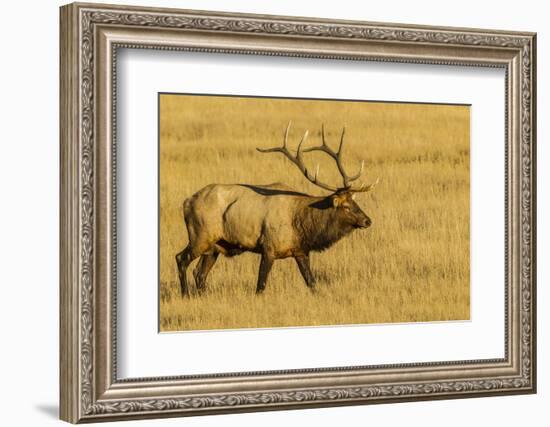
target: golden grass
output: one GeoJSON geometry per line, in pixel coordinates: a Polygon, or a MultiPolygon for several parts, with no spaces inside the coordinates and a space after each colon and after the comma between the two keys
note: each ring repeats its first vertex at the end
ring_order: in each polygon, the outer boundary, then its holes
{"type": "MultiPolygon", "coordinates": [[[[164,95],[160,99],[160,331],[236,328],[459,320],[470,319],[469,176],[469,107],[464,106],[246,98],[178,95],[164,95]],[[336,148],[341,126],[346,126],[346,163],[353,173],[361,158],[365,160],[365,177],[369,182],[380,176],[380,183],[373,193],[357,195],[358,203],[374,222],[367,231],[356,231],[325,252],[312,254],[312,270],[318,281],[318,292],[314,295],[307,289],[292,259],[276,261],[263,295],[259,297],[254,294],[259,260],[259,255],[247,253],[234,258],[219,258],[208,278],[206,293],[186,299],[180,297],[175,255],[187,245],[187,235],[182,214],[182,201],[209,183],[239,183],[262,184],[281,182],[312,195],[327,194],[305,180],[298,170],[279,154],[260,154],[254,148],[280,145],[288,120],[294,120],[289,142],[295,145],[306,128],[310,130],[309,144],[319,144],[321,122],[326,124],[328,141],[336,148]]],[[[311,165],[320,164],[323,180],[340,183],[334,164],[321,153],[308,153],[306,159],[311,165]]],[[[192,284],[192,268],[187,271],[192,284]]]]}

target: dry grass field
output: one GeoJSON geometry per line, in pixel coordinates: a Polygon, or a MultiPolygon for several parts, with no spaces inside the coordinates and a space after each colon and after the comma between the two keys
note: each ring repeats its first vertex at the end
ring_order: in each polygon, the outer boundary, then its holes
{"type": "MultiPolygon", "coordinates": [[[[221,97],[161,94],[160,102],[160,331],[169,331],[431,321],[464,320],[470,317],[470,246],[469,233],[470,189],[470,109],[466,106],[221,97]],[[231,258],[220,257],[209,276],[205,294],[196,294],[191,273],[196,261],[188,269],[191,286],[191,298],[181,298],[175,256],[188,242],[182,211],[182,201],[209,183],[237,183],[260,184],[283,182],[300,191],[315,195],[329,194],[308,182],[292,164],[280,154],[261,154],[254,148],[280,146],[288,120],[294,121],[289,141],[294,148],[305,130],[310,129],[308,145],[319,144],[321,124],[325,124],[328,142],[336,150],[342,126],[346,125],[346,144],[345,161],[349,171],[355,172],[360,160],[365,160],[364,180],[371,182],[380,176],[380,182],[374,191],[357,195],[357,202],[373,221],[372,227],[352,233],[324,252],[311,254],[312,270],[317,279],[317,292],[312,294],[305,285],[293,259],[276,260],[264,293],[256,297],[255,290],[260,255],[247,253],[231,258]]],[[[334,161],[321,153],[306,153],[305,158],[310,165],[320,164],[323,180],[340,184],[334,161]]]]}

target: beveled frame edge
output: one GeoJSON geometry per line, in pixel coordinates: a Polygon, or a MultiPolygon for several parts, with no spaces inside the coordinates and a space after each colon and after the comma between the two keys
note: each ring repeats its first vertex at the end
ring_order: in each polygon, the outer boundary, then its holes
{"type": "MultiPolygon", "coordinates": [[[[61,155],[60,244],[60,417],[67,421],[76,422],[280,409],[463,397],[509,393],[532,393],[536,390],[535,289],[535,201],[535,65],[536,35],[528,33],[432,27],[302,18],[265,16],[89,4],[74,4],[61,7],[61,48],[60,121],[61,155]],[[104,290],[98,283],[94,272],[106,268],[96,247],[105,243],[96,230],[109,227],[109,218],[98,214],[109,204],[109,200],[98,200],[97,183],[102,175],[112,173],[96,156],[101,136],[96,121],[112,119],[113,111],[99,111],[106,105],[97,100],[112,82],[104,80],[98,94],[96,75],[101,64],[95,61],[97,29],[101,26],[110,31],[128,27],[144,29],[198,31],[203,35],[221,34],[234,38],[236,44],[246,36],[280,36],[308,44],[320,39],[329,44],[341,41],[371,41],[376,44],[415,45],[419,51],[436,47],[478,48],[488,54],[506,52],[510,53],[508,91],[510,107],[507,133],[511,141],[509,151],[513,156],[516,149],[520,171],[513,168],[508,177],[509,188],[521,211],[513,226],[512,244],[518,265],[510,263],[521,283],[511,293],[510,311],[516,315],[518,360],[507,360],[520,372],[501,377],[479,371],[457,380],[432,382],[399,381],[399,369],[394,370],[393,381],[380,384],[322,387],[313,382],[286,379],[288,386],[236,392],[208,393],[208,386],[200,393],[200,386],[225,382],[242,383],[246,378],[235,376],[196,381],[199,387],[193,395],[153,395],[152,390],[163,387],[169,390],[181,380],[166,378],[124,383],[110,377],[114,367],[101,349],[107,347],[102,341],[112,326],[109,322],[98,323],[98,318],[109,319],[109,308],[97,302],[104,290]]],[[[460,364],[448,363],[438,369],[461,368],[460,364]]],[[[405,55],[402,62],[412,62],[405,55]]],[[[331,378],[344,374],[337,372],[331,378]]]]}

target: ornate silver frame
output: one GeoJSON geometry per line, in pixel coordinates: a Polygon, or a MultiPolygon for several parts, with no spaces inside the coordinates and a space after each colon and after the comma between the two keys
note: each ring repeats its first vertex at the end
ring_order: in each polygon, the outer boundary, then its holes
{"type": "Polygon", "coordinates": [[[73,423],[82,422],[206,414],[482,396],[500,394],[534,393],[536,389],[535,289],[536,271],[535,71],[536,35],[532,33],[432,27],[288,17],[236,14],[90,4],[73,4],[61,7],[61,32],[60,133],[61,137],[60,302],[60,418],[73,423]],[[116,58],[117,47],[165,49],[250,54],[500,67],[506,70],[506,177],[506,296],[505,355],[504,359],[283,371],[166,378],[117,379],[116,357],[116,234],[113,227],[116,216],[114,177],[116,164],[114,154],[116,58]]]}

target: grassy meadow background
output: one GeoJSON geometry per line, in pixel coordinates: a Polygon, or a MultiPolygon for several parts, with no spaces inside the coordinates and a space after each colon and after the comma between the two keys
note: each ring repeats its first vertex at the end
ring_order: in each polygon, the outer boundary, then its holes
{"type": "MultiPolygon", "coordinates": [[[[470,184],[470,110],[467,106],[201,96],[161,94],[160,101],[160,331],[167,331],[430,321],[464,320],[470,317],[470,242],[469,238],[470,184]],[[255,296],[255,289],[260,255],[248,253],[232,258],[219,257],[208,278],[206,292],[200,295],[195,291],[192,273],[197,261],[187,269],[192,291],[191,298],[181,298],[175,256],[188,242],[182,211],[183,200],[209,183],[234,183],[263,184],[281,182],[313,195],[329,194],[308,182],[282,154],[262,154],[254,148],[280,146],[288,120],[293,122],[289,139],[290,146],[295,148],[305,129],[310,131],[307,146],[320,143],[321,123],[325,124],[328,143],[336,150],[342,126],[346,126],[345,163],[349,172],[354,174],[361,160],[365,160],[364,180],[371,183],[379,176],[381,181],[372,193],[358,194],[356,201],[374,222],[371,228],[354,232],[323,253],[311,253],[311,266],[318,283],[315,295],[308,290],[293,258],[275,261],[263,295],[255,296]]],[[[310,167],[320,163],[322,181],[341,183],[334,161],[323,153],[308,153],[303,156],[310,167]]]]}

